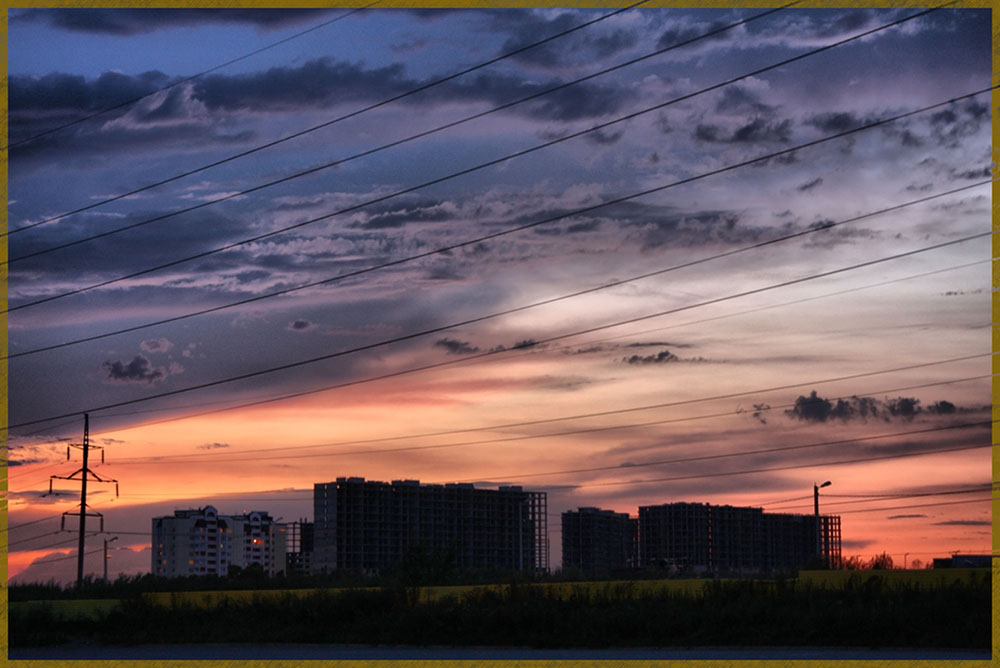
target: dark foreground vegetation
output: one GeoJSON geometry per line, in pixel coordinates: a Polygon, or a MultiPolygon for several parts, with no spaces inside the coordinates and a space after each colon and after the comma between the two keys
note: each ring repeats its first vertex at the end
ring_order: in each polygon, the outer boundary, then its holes
{"type": "Polygon", "coordinates": [[[12,647],[79,641],[106,644],[184,643],[334,643],[404,645],[556,647],[803,646],[989,648],[991,639],[991,589],[988,571],[930,589],[897,584],[890,586],[883,577],[851,578],[843,588],[820,588],[793,581],[706,581],[701,594],[641,592],[631,583],[573,587],[567,595],[541,587],[514,584],[478,589],[463,597],[420,602],[417,588],[401,586],[305,595],[257,596],[246,602],[227,601],[210,608],[187,604],[164,606],[152,604],[140,595],[131,595],[100,621],[61,621],[46,604],[19,612],[11,610],[9,636],[12,647]]]}

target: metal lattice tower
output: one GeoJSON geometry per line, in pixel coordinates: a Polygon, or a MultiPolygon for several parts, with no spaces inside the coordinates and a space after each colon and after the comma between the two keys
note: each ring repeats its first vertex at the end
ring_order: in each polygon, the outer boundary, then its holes
{"type": "Polygon", "coordinates": [[[104,533],[103,516],[100,512],[88,512],[88,506],[86,502],[88,475],[93,477],[96,482],[105,483],[115,483],[116,499],[118,495],[118,480],[101,477],[88,468],[89,450],[96,449],[101,451],[101,463],[104,463],[104,454],[102,446],[93,446],[89,440],[89,414],[85,414],[83,442],[79,444],[68,444],[67,449],[67,460],[70,460],[70,448],[77,448],[83,451],[82,467],[68,476],[62,476],[54,475],[50,476],[49,494],[53,494],[52,482],[54,479],[77,480],[81,481],[81,499],[78,510],[63,512],[60,531],[65,530],[66,515],[79,514],[79,531],[77,577],[77,586],[82,586],[84,565],[84,548],[87,516],[100,518],[100,533],[104,533]]]}

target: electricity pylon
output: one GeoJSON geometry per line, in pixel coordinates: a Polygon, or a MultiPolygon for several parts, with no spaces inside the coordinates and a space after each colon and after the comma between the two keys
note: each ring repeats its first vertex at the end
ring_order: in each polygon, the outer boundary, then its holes
{"type": "MultiPolygon", "coordinates": [[[[82,468],[68,476],[62,476],[54,475],[50,476],[49,494],[53,494],[52,483],[53,479],[76,480],[81,480],[81,499],[78,513],[79,517],[78,563],[77,574],[77,587],[81,586],[83,581],[84,561],[84,549],[86,522],[87,516],[100,518],[100,533],[104,533],[103,516],[100,512],[87,512],[88,506],[86,502],[88,475],[92,476],[96,482],[105,483],[116,483],[116,499],[118,495],[118,480],[101,477],[88,468],[89,450],[94,449],[101,450],[101,462],[104,463],[103,447],[91,445],[89,439],[89,414],[84,414],[84,435],[82,444],[67,444],[67,460],[70,460],[70,448],[77,448],[82,450],[83,454],[82,468]]],[[[63,513],[60,530],[65,530],[65,521],[67,515],[77,514],[77,511],[68,511],[63,513]]]]}

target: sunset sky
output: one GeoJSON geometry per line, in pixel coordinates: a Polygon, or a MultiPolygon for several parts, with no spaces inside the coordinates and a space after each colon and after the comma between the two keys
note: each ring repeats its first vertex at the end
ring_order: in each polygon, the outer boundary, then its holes
{"type": "Polygon", "coordinates": [[[548,492],[551,566],[560,565],[559,514],[585,505],[635,514],[638,506],[690,500],[810,514],[813,484],[826,481],[821,510],[841,515],[844,555],[888,553],[897,561],[990,551],[990,371],[991,98],[991,11],[900,9],[691,10],[640,6],[626,11],[559,9],[449,10],[285,10],[11,9],[7,14],[9,82],[9,576],[23,581],[75,578],[75,533],[59,533],[61,513],[79,504],[79,485],[57,480],[62,495],[46,496],[50,477],[79,469],[79,452],[66,462],[66,442],[81,442],[84,412],[107,461],[91,468],[121,485],[90,485],[92,510],[104,513],[106,534],[88,538],[88,572],[100,573],[102,539],[117,535],[110,573],[148,572],[150,517],[213,503],[225,515],[255,508],[289,520],[312,517],[312,485],[342,476],[520,486],[548,492]],[[786,61],[861,34],[857,39],[791,62],[786,61]]]}

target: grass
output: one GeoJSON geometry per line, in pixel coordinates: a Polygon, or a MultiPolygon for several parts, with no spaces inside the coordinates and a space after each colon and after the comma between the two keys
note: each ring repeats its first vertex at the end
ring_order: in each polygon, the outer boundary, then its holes
{"type": "Polygon", "coordinates": [[[843,576],[783,581],[721,580],[642,582],[556,583],[427,588],[395,587],[273,592],[242,592],[237,596],[215,597],[204,592],[174,593],[164,600],[138,595],[122,599],[99,619],[89,617],[67,620],[48,602],[26,608],[14,603],[9,611],[11,645],[51,644],[67,637],[86,638],[99,643],[256,642],[549,647],[633,647],[731,645],[796,645],[909,647],[989,648],[991,639],[991,589],[988,569],[919,582],[884,572],[849,573],[843,576]]]}

